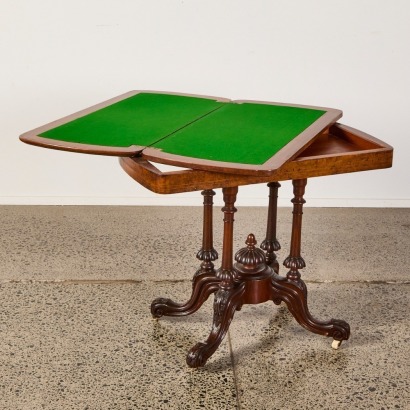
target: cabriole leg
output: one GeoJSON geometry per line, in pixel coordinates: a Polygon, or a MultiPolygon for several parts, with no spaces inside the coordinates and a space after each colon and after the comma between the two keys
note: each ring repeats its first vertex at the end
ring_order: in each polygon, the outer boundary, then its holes
{"type": "Polygon", "coordinates": [[[197,254],[197,258],[202,261],[200,267],[194,276],[193,281],[191,298],[185,303],[178,303],[166,298],[158,298],[153,301],[151,305],[151,313],[154,318],[158,318],[162,316],[183,316],[191,314],[198,310],[211,294],[218,290],[220,279],[216,277],[213,261],[217,259],[218,255],[216,251],[213,247],[213,216],[212,212],[213,204],[213,197],[216,193],[212,190],[203,190],[202,194],[204,198],[203,223],[203,232],[202,247],[197,254]]]}
{"type": "Polygon", "coordinates": [[[272,279],[273,299],[274,303],[279,304],[283,301],[287,304],[289,310],[298,322],[301,325],[308,330],[318,334],[333,337],[334,341],[332,345],[335,348],[339,347],[342,340],[348,340],[350,333],[350,327],[345,321],[334,319],[327,321],[320,321],[311,316],[309,311],[307,301],[307,289],[305,283],[301,280],[301,276],[299,270],[305,267],[305,262],[301,255],[301,233],[303,209],[303,205],[305,201],[303,198],[307,179],[293,180],[294,193],[293,204],[293,217],[291,241],[290,253],[283,263],[289,270],[285,278],[275,274],[272,279]]]}

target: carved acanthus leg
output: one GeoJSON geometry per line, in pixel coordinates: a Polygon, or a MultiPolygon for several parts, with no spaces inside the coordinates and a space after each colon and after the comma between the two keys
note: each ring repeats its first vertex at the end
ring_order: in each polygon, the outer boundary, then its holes
{"type": "Polygon", "coordinates": [[[266,252],[266,261],[267,265],[271,266],[276,273],[279,273],[279,264],[275,252],[281,249],[280,245],[276,237],[277,217],[277,207],[278,189],[281,185],[277,182],[268,182],[269,192],[269,198],[268,215],[266,236],[265,240],[261,243],[260,248],[266,252]]]}
{"type": "Polygon", "coordinates": [[[220,279],[215,276],[215,274],[204,273],[202,274],[196,274],[193,281],[191,298],[185,303],[178,303],[166,298],[158,298],[153,301],[151,305],[151,313],[154,318],[159,318],[163,316],[186,316],[195,312],[199,309],[212,293],[216,292],[219,288],[220,279]]]}
{"type": "Polygon", "coordinates": [[[301,256],[301,234],[303,207],[305,201],[303,198],[307,179],[293,180],[294,193],[293,204],[293,220],[290,252],[289,256],[285,259],[284,264],[289,270],[285,278],[276,274],[272,277],[273,303],[280,304],[283,300],[287,305],[289,310],[301,326],[315,333],[331,337],[336,341],[332,346],[336,348],[340,345],[341,341],[349,338],[350,332],[350,328],[348,324],[342,320],[332,319],[328,321],[319,321],[312,316],[309,311],[307,301],[307,291],[305,283],[301,280],[300,269],[305,267],[305,262],[301,256]]]}
{"type": "Polygon", "coordinates": [[[305,283],[301,280],[297,283],[275,274],[272,279],[273,298],[274,304],[280,304],[282,301],[285,302],[290,312],[301,326],[312,332],[326,336],[331,337],[340,343],[332,344],[333,348],[337,348],[340,344],[342,340],[347,340],[350,335],[350,328],[349,324],[342,320],[334,319],[327,321],[321,321],[313,317],[309,312],[307,300],[307,291],[305,283]]]}
{"type": "Polygon", "coordinates": [[[218,290],[220,279],[216,277],[214,267],[213,261],[217,259],[218,255],[216,251],[213,247],[213,230],[212,209],[213,201],[212,199],[215,194],[214,190],[203,190],[202,194],[204,198],[203,225],[203,234],[202,247],[197,254],[197,258],[202,261],[201,266],[194,276],[193,281],[191,298],[185,303],[178,303],[166,298],[158,298],[153,301],[151,305],[151,313],[154,318],[158,318],[162,316],[183,316],[191,314],[198,310],[211,294],[218,290]]]}
{"type": "Polygon", "coordinates": [[[236,283],[234,279],[233,260],[233,232],[234,214],[237,210],[234,206],[238,189],[237,187],[223,188],[224,201],[225,205],[222,209],[224,213],[224,230],[223,245],[222,264],[221,268],[217,271],[216,276],[220,281],[218,290],[215,295],[213,323],[210,335],[205,342],[201,342],[195,345],[190,351],[187,356],[187,364],[191,367],[199,367],[204,365],[208,359],[216,350],[225,336],[236,310],[240,309],[245,288],[245,283],[236,283]]]}

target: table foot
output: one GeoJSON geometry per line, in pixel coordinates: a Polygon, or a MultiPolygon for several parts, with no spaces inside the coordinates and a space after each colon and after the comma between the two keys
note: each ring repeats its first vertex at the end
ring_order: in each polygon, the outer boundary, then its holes
{"type": "Polygon", "coordinates": [[[217,349],[225,336],[227,332],[234,315],[235,311],[240,309],[242,305],[242,299],[245,289],[245,283],[240,283],[229,289],[220,288],[215,295],[213,323],[211,333],[206,341],[197,343],[189,352],[186,359],[188,366],[194,368],[204,366],[207,361],[217,349]]]}
{"type": "Polygon", "coordinates": [[[333,340],[332,344],[332,348],[335,350],[338,350],[342,342],[342,341],[337,340],[333,340]]]}
{"type": "Polygon", "coordinates": [[[158,298],[153,301],[151,305],[151,313],[154,318],[159,318],[163,316],[184,316],[189,315],[195,312],[200,308],[210,295],[218,290],[220,281],[214,274],[204,273],[195,274],[193,281],[193,287],[190,299],[185,303],[178,303],[166,298],[158,298]]]}
{"type": "MultiPolygon", "coordinates": [[[[328,321],[321,321],[314,318],[309,311],[307,301],[307,291],[305,283],[301,280],[293,281],[278,275],[273,275],[271,283],[272,289],[272,299],[274,303],[279,305],[281,302],[285,302],[290,312],[301,326],[312,332],[326,336],[331,337],[340,344],[342,340],[347,340],[350,335],[350,328],[349,324],[342,320],[336,319],[331,319],[328,321]]],[[[334,342],[334,347],[337,345],[334,342]]]]}

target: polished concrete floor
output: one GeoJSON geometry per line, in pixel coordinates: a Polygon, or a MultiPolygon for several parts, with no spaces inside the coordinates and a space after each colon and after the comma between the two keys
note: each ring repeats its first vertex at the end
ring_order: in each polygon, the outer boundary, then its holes
{"type": "MultiPolygon", "coordinates": [[[[0,212],[0,409],[83,409],[273,409],[410,409],[410,209],[305,209],[302,252],[308,267],[301,272],[308,285],[311,312],[318,318],[339,318],[350,322],[352,335],[337,351],[330,349],[331,340],[308,332],[299,326],[285,308],[269,303],[253,306],[248,305],[236,314],[228,334],[218,350],[203,369],[191,370],[185,365],[185,355],[192,345],[206,338],[211,326],[212,304],[211,299],[194,315],[184,318],[164,318],[156,322],[151,319],[149,308],[151,300],[160,295],[183,301],[190,293],[190,280],[198,265],[195,255],[200,245],[202,209],[186,207],[91,207],[1,206],[0,212]]],[[[265,208],[241,208],[236,215],[236,249],[242,247],[248,233],[253,232],[259,242],[264,238],[265,208]]],[[[288,254],[291,224],[291,209],[280,207],[278,235],[283,249],[277,254],[282,261],[288,254]]],[[[220,252],[222,225],[221,216],[215,211],[215,246],[220,252]]]]}

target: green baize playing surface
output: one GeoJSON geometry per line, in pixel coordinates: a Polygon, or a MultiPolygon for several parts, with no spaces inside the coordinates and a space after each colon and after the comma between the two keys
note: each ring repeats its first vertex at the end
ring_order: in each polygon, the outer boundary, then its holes
{"type": "Polygon", "coordinates": [[[63,141],[101,146],[120,147],[138,146],[156,148],[171,154],[202,159],[235,163],[259,165],[264,163],[326,112],[314,109],[255,103],[220,102],[210,99],[166,94],[140,93],[62,125],[39,134],[40,137],[63,141]]]}

